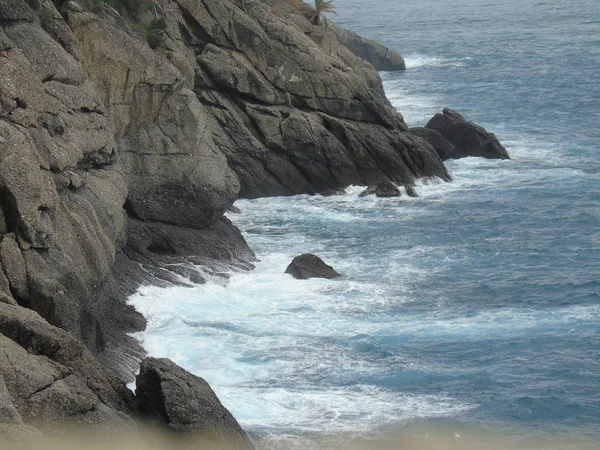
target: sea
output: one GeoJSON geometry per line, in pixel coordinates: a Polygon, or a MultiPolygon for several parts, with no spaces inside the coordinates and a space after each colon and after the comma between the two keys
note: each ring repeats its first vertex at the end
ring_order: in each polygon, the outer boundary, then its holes
{"type": "Polygon", "coordinates": [[[212,278],[205,284],[163,288],[143,287],[128,300],[149,320],[147,330],[136,335],[150,355],[169,358],[206,380],[260,449],[342,448],[357,438],[367,443],[385,436],[448,434],[457,440],[478,432],[500,433],[507,443],[568,441],[600,444],[600,2],[596,0],[336,0],[337,13],[331,21],[391,47],[405,56],[407,71],[380,73],[388,97],[410,126],[422,126],[436,113],[449,106],[497,135],[509,152],[511,160],[461,159],[446,162],[454,181],[417,183],[418,198],[358,198],[363,187],[351,186],[339,197],[303,196],[236,201],[242,213],[230,216],[259,257],[254,271],[212,278]],[[343,275],[337,280],[296,280],[283,272],[293,257],[305,252],[316,253],[343,275]]]}

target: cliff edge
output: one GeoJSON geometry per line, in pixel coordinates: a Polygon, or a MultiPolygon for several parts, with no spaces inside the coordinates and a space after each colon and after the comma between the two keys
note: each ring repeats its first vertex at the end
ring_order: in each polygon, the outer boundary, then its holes
{"type": "Polygon", "coordinates": [[[144,353],[124,332],[144,328],[144,319],[126,306],[123,299],[143,283],[170,285],[187,278],[200,283],[203,278],[194,265],[218,271],[226,267],[250,269],[254,256],[239,232],[224,215],[236,198],[301,194],[333,194],[351,184],[369,185],[388,180],[411,186],[420,177],[450,178],[435,149],[424,140],[409,134],[405,123],[386,98],[376,69],[340,44],[336,30],[314,27],[285,2],[229,0],[155,0],[155,10],[139,10],[130,17],[101,1],[3,0],[0,4],[0,334],[8,360],[0,363],[0,422],[6,417],[18,424],[34,424],[35,411],[48,411],[47,419],[73,417],[100,422],[115,420],[126,423],[137,415],[131,393],[111,373],[131,377],[144,353]],[[11,375],[19,370],[46,376],[24,391],[11,375]],[[86,394],[61,408],[61,395],[86,394]],[[94,367],[92,380],[86,372],[88,363],[94,367]],[[75,349],[61,357],[64,348],[75,349]]]}

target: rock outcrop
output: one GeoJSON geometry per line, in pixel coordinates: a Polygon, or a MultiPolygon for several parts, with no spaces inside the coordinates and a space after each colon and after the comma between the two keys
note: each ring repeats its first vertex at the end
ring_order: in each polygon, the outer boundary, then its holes
{"type": "Polygon", "coordinates": [[[58,422],[68,421],[97,427],[109,426],[127,429],[133,427],[130,406],[127,402],[128,395],[124,384],[106,372],[82,343],[64,330],[51,326],[34,311],[0,303],[0,421],[5,423],[34,425],[48,432],[58,422]]]}
{"type": "Polygon", "coordinates": [[[397,52],[386,47],[379,43],[362,37],[351,31],[335,26],[331,26],[340,44],[345,47],[357,56],[365,60],[375,67],[379,71],[393,71],[406,70],[405,62],[402,56],[397,52]]]}
{"type": "Polygon", "coordinates": [[[371,195],[375,195],[378,197],[386,198],[393,197],[400,197],[401,195],[400,191],[397,186],[393,183],[388,181],[389,182],[382,182],[375,186],[370,186],[358,195],[361,197],[365,197],[371,195]]]}
{"type": "Polygon", "coordinates": [[[430,143],[443,161],[450,159],[455,159],[460,157],[456,148],[449,140],[433,129],[422,127],[414,127],[409,130],[411,134],[423,139],[430,143]]]}
{"type": "Polygon", "coordinates": [[[128,424],[136,415],[131,394],[111,374],[130,379],[144,353],[127,333],[144,328],[144,319],[123,302],[141,284],[168,285],[204,281],[194,266],[203,265],[204,272],[251,268],[254,256],[238,230],[223,216],[236,198],[336,192],[351,184],[372,185],[387,181],[410,186],[420,177],[450,178],[440,158],[431,144],[408,133],[406,124],[385,97],[377,70],[339,43],[335,30],[314,27],[285,2],[228,0],[155,0],[165,26],[147,31],[153,14],[141,12],[134,20],[89,0],[3,0],[0,4],[0,340],[5,356],[1,364],[0,417],[19,426],[42,425],[67,417],[87,422],[128,424]],[[16,374],[28,374],[25,383],[16,374]]]}
{"type": "Polygon", "coordinates": [[[286,269],[285,273],[289,274],[298,279],[322,278],[331,279],[336,278],[341,276],[334,268],[326,264],[320,257],[313,254],[306,253],[295,257],[286,269]]]}
{"type": "Polygon", "coordinates": [[[506,150],[500,143],[494,134],[488,132],[482,127],[471,122],[467,122],[462,115],[451,109],[445,108],[442,113],[438,113],[426,124],[425,128],[436,132],[452,144],[454,149],[448,146],[438,135],[417,130],[414,133],[430,142],[438,152],[443,159],[454,158],[460,158],[470,156],[482,157],[490,159],[510,159],[506,150]]]}
{"type": "Polygon", "coordinates": [[[223,406],[206,381],[189,373],[167,359],[148,358],[142,364],[136,380],[136,398],[138,411],[144,416],[175,431],[187,433],[193,433],[202,437],[202,441],[212,443],[216,449],[253,449],[254,447],[243,430],[228,410],[223,406]]]}

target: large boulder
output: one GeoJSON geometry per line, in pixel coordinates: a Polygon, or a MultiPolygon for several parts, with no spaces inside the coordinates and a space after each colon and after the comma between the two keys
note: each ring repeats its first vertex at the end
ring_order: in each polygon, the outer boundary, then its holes
{"type": "MultiPolygon", "coordinates": [[[[494,134],[488,132],[482,127],[471,122],[467,122],[464,117],[454,110],[449,108],[445,108],[442,113],[438,113],[426,124],[425,128],[435,131],[452,143],[455,147],[455,151],[451,157],[456,158],[460,158],[470,156],[476,156],[491,159],[510,159],[506,150],[500,143],[494,134]]],[[[427,137],[423,136],[427,140],[431,139],[431,135],[427,137]]]]}
{"type": "Polygon", "coordinates": [[[433,129],[422,127],[413,127],[409,130],[411,134],[423,139],[430,143],[434,148],[439,156],[444,161],[450,159],[454,159],[459,157],[459,154],[455,146],[449,140],[433,129]]]}
{"type": "Polygon", "coordinates": [[[186,371],[167,359],[146,358],[142,363],[139,374],[136,379],[136,396],[137,408],[142,415],[173,430],[200,435],[204,442],[211,442],[219,449],[253,449],[254,447],[243,430],[232,415],[221,403],[213,391],[205,380],[186,371]]]}
{"type": "Polygon", "coordinates": [[[287,273],[298,279],[322,278],[331,279],[342,276],[337,271],[327,264],[319,257],[313,254],[306,253],[295,257],[286,269],[285,273],[287,273]]]}

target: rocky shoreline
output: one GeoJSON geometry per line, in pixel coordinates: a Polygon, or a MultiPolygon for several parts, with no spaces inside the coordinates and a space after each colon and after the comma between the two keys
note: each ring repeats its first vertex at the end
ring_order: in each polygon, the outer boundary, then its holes
{"type": "MultiPolygon", "coordinates": [[[[142,284],[173,285],[183,277],[201,283],[204,277],[193,267],[202,266],[207,273],[220,273],[232,267],[250,271],[255,255],[225,215],[237,198],[305,194],[333,194],[352,184],[369,186],[385,182],[411,187],[418,178],[433,177],[451,181],[442,159],[467,156],[509,157],[493,136],[448,109],[424,129],[411,130],[387,100],[377,70],[404,69],[402,57],[393,51],[333,26],[325,28],[311,25],[296,8],[282,0],[155,0],[155,7],[129,16],[99,1],[31,0],[3,0],[0,6],[0,338],[0,430],[46,431],[55,421],[67,420],[96,427],[133,426],[138,418],[148,416],[165,425],[177,422],[165,413],[165,401],[195,397],[162,389],[160,395],[133,394],[124,386],[138,370],[144,351],[127,333],[144,329],[145,320],[123,301],[142,284]]],[[[203,384],[181,370],[153,361],[173,376],[170,383],[187,383],[202,391],[203,384]]],[[[195,431],[240,427],[231,416],[227,426],[196,420],[195,431]]],[[[230,448],[251,446],[242,430],[230,448]]],[[[156,380],[145,384],[157,389],[156,380]]]]}

